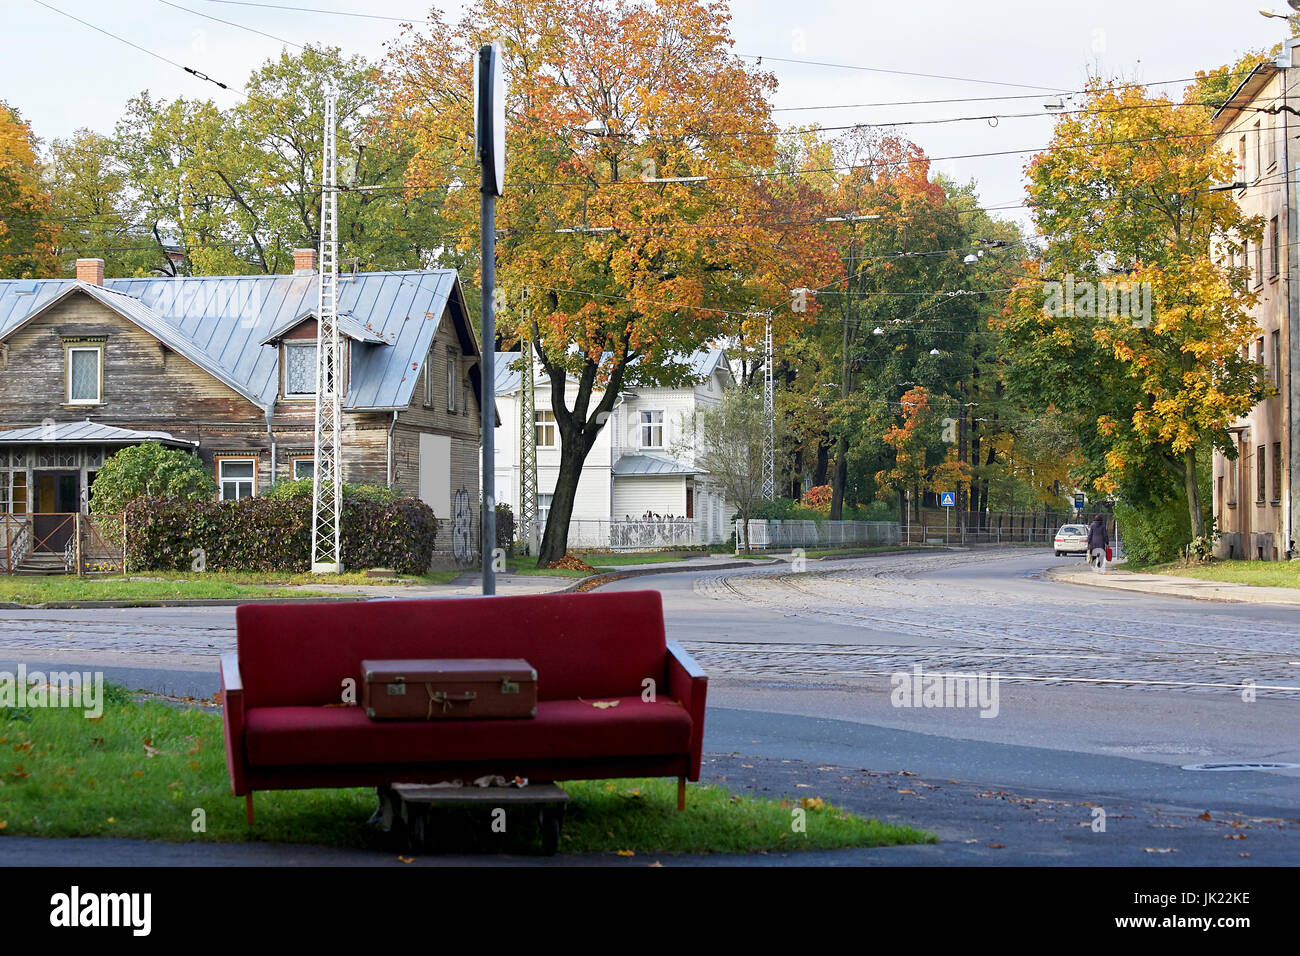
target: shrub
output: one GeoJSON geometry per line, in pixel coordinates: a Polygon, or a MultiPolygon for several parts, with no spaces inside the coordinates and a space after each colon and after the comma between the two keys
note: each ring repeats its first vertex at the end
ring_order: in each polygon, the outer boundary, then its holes
{"type": "Polygon", "coordinates": [[[156,441],[123,448],[108,458],[96,474],[91,497],[91,511],[100,514],[112,514],[124,511],[130,502],[143,498],[160,498],[194,500],[216,498],[216,486],[213,477],[198,458],[181,450],[166,448],[156,441]]]}
{"type": "MultiPolygon", "coordinates": [[[[192,570],[195,560],[194,549],[201,549],[206,570],[302,572],[311,562],[311,496],[267,496],[236,501],[156,499],[135,500],[127,509],[127,560],[130,570],[192,570]]],[[[405,574],[425,574],[431,565],[437,522],[431,508],[416,498],[396,498],[386,502],[345,496],[341,524],[341,560],[346,569],[388,567],[405,574]]]]}
{"type": "Polygon", "coordinates": [[[495,506],[496,535],[496,546],[509,554],[513,554],[515,542],[515,519],[511,508],[509,504],[502,503],[495,506]]]}
{"type": "Polygon", "coordinates": [[[1118,523],[1124,552],[1128,557],[1130,565],[1136,567],[1170,562],[1178,559],[1191,539],[1190,522],[1185,501],[1176,499],[1162,502],[1152,502],[1139,509],[1124,503],[1116,503],[1115,516],[1118,523]]]}
{"type": "Polygon", "coordinates": [[[821,485],[809,488],[804,494],[801,500],[801,506],[829,515],[833,494],[832,485],[821,485]]]}
{"type": "MultiPolygon", "coordinates": [[[[313,478],[303,478],[276,483],[269,488],[260,497],[282,499],[312,498],[313,490],[313,478]]],[[[343,486],[344,500],[356,499],[380,502],[390,502],[397,499],[398,495],[390,488],[374,485],[354,484],[345,482],[343,486]]]]}

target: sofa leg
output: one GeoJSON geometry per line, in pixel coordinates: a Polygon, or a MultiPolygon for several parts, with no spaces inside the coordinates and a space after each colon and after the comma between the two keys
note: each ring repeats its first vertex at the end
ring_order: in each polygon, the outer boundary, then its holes
{"type": "Polygon", "coordinates": [[[686,807],[686,776],[679,776],[678,781],[677,808],[679,812],[684,811],[686,807]]]}
{"type": "Polygon", "coordinates": [[[251,827],[254,823],[254,815],[253,794],[251,790],[245,797],[246,803],[246,816],[247,824],[251,827]]]}

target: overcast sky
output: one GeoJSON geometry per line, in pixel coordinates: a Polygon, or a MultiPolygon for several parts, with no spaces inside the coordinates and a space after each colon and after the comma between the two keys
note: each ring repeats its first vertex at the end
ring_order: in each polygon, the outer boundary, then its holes
{"type": "MultiPolygon", "coordinates": [[[[760,55],[781,81],[774,106],[781,108],[964,97],[1023,96],[1029,98],[926,105],[780,111],[781,123],[817,121],[825,126],[1030,112],[1033,118],[1002,118],[994,128],[985,120],[899,128],[933,157],[1039,148],[1049,140],[1051,123],[1042,106],[1055,98],[1047,90],[1077,91],[1094,72],[1148,82],[1183,80],[1198,70],[1229,62],[1248,49],[1271,46],[1286,34],[1284,21],[1261,18],[1259,8],[1287,10],[1283,0],[1075,0],[1001,0],[978,3],[967,0],[734,0],[732,27],[738,53],[760,55]],[[874,68],[869,70],[784,62],[777,57],[874,68]],[[874,71],[938,74],[961,79],[939,79],[874,71]]],[[[5,54],[0,59],[0,98],[17,107],[43,140],[64,136],[82,127],[110,133],[127,100],[145,89],[160,97],[211,97],[224,107],[236,97],[29,0],[0,0],[5,54]]],[[[177,8],[184,7],[301,43],[326,43],[373,58],[384,55],[384,43],[397,35],[399,23],[193,0],[46,0],[50,5],[239,88],[253,68],[281,51],[281,43],[177,8]]],[[[959,181],[976,180],[985,207],[1022,202],[1024,154],[936,161],[937,168],[959,181]]],[[[420,19],[429,6],[418,0],[263,0],[267,2],[420,19]]],[[[439,4],[453,21],[461,3],[439,4]]],[[[1012,209],[1002,214],[1023,220],[1023,211],[1012,209]]]]}

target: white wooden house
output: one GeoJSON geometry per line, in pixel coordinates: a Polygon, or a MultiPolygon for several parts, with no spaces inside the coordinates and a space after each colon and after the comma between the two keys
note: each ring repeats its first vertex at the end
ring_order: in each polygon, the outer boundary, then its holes
{"type": "MultiPolygon", "coordinates": [[[[720,402],[724,389],[733,383],[730,367],[723,349],[700,350],[686,358],[693,384],[673,388],[631,386],[622,392],[586,460],[576,496],[569,536],[569,547],[625,548],[723,542],[729,534],[729,510],[715,485],[680,445],[695,409],[720,402]]],[[[496,394],[501,425],[496,434],[496,499],[520,514],[520,415],[522,394],[518,352],[496,354],[496,394]]],[[[549,378],[535,361],[534,418],[537,452],[539,522],[543,527],[559,471],[559,433],[551,410],[549,378]]],[[[576,380],[566,394],[575,394],[576,380]]]]}

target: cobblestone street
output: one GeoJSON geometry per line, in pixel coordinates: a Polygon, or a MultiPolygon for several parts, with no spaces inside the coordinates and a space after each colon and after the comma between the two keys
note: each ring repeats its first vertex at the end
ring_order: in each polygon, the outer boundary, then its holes
{"type": "Polygon", "coordinates": [[[1082,587],[1054,586],[1026,574],[999,577],[996,572],[1025,551],[1015,549],[862,559],[796,573],[789,568],[711,575],[697,580],[693,588],[700,597],[741,606],[763,607],[787,616],[792,633],[814,630],[819,624],[837,624],[890,632],[926,643],[887,644],[865,635],[858,646],[792,640],[752,642],[691,640],[686,643],[712,675],[849,680],[885,676],[922,664],[925,670],[998,672],[1005,681],[1167,686],[1178,690],[1221,692],[1254,681],[1257,693],[1300,698],[1300,612],[1293,608],[1265,607],[1244,619],[1239,609],[1199,604],[1168,609],[1082,587]],[[966,571],[967,581],[943,572],[966,571]]]}

